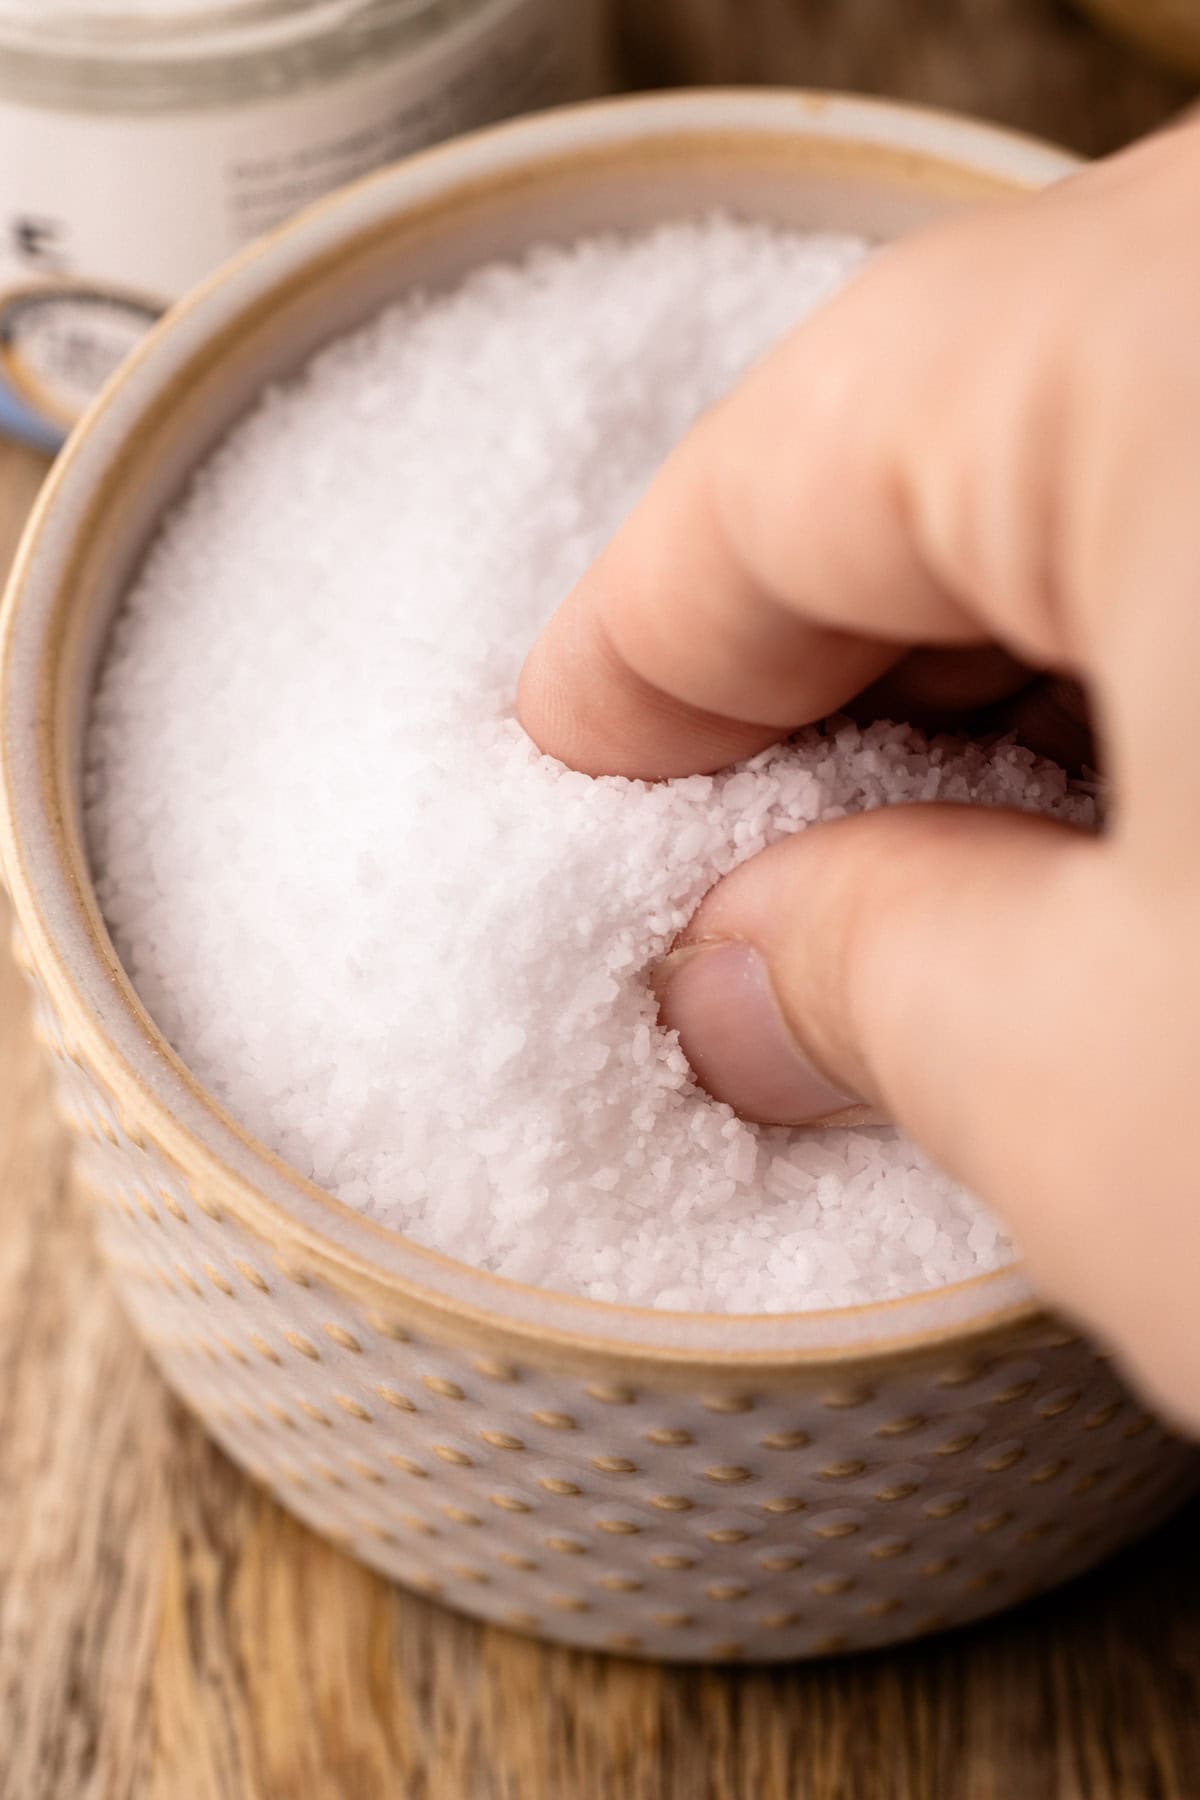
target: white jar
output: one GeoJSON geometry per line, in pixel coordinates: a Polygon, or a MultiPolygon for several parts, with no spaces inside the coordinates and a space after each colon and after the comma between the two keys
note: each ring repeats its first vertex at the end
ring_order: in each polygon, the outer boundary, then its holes
{"type": "Polygon", "coordinates": [[[423,145],[515,113],[582,96],[600,84],[599,11],[593,0],[0,0],[0,425],[51,445],[59,440],[130,347],[165,306],[234,250],[334,187],[423,145]]]}

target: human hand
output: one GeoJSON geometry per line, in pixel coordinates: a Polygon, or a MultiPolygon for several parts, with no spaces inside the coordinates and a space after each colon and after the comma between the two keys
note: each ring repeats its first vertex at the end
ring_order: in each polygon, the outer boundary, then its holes
{"type": "Polygon", "coordinates": [[[535,647],[521,679],[519,714],[538,745],[581,770],[658,778],[725,766],[872,688],[918,706],[939,692],[971,706],[1011,695],[1030,666],[1081,680],[1093,709],[1116,806],[1099,839],[1024,815],[937,806],[889,809],[809,830],[747,862],[712,890],[658,977],[663,1012],[705,1086],[750,1118],[803,1123],[855,1098],[884,1111],[1013,1226],[1040,1289],[1112,1341],[1169,1411],[1200,1426],[1200,1341],[1194,1292],[1200,1264],[1200,1169],[1186,1129],[1200,1055],[1200,128],[1165,134],[1033,198],[1004,202],[888,248],[828,307],[802,325],[688,435],[535,647]]]}

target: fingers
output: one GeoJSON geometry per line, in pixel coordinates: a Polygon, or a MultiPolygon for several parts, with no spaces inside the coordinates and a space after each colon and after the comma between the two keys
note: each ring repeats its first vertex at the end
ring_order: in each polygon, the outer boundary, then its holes
{"type": "Polygon", "coordinates": [[[914,642],[972,643],[986,635],[943,588],[917,551],[895,477],[890,444],[867,422],[894,417],[908,375],[897,366],[896,352],[906,324],[888,310],[889,283],[866,279],[863,297],[846,297],[797,333],[685,439],[538,643],[522,673],[519,717],[541,748],[586,771],[657,777],[714,768],[774,741],[793,727],[833,712],[892,666],[914,642]]]}
{"type": "MultiPolygon", "coordinates": [[[[639,673],[611,637],[605,607],[594,600],[595,589],[613,580],[608,569],[597,566],[559,610],[526,663],[519,687],[519,717],[539,747],[583,772],[652,779],[722,768],[776,742],[787,728],[755,717],[755,700],[746,670],[746,697],[737,713],[712,710],[679,692],[679,682],[660,684],[639,673]]],[[[862,681],[858,671],[874,673],[881,661],[872,650],[860,656],[858,643],[851,639],[849,682],[862,681]]],[[[826,683],[829,693],[838,693],[847,683],[838,679],[826,683]]],[[[625,554],[616,544],[609,552],[610,561],[625,554]]]]}
{"type": "Polygon", "coordinates": [[[861,1099],[893,1119],[1010,1225],[1040,1291],[1114,1344],[1163,1406],[1194,1429],[1200,1422],[1200,1343],[1194,1328],[1194,1271],[1200,1247],[1195,1156],[1184,1118],[1200,1047],[1195,968],[1180,955],[1182,916],[1194,914],[1194,887],[1148,914],[1140,872],[1125,866],[1114,844],[1027,815],[941,805],[889,809],[810,829],[750,860],[714,888],[658,976],[660,1015],[709,1089],[755,1120],[807,1122],[861,1099]]]}
{"type": "MultiPolygon", "coordinates": [[[[1130,594],[1174,594],[1194,562],[1193,456],[1200,364],[1191,351],[1200,251],[1190,225],[1200,164],[1200,132],[1190,130],[1134,151],[1030,201],[999,205],[883,251],[830,305],[806,321],[684,440],[533,651],[520,684],[518,715],[540,747],[587,771],[655,777],[715,768],[843,705],[912,651],[996,644],[1025,663],[1090,678],[1100,691],[1128,690],[1130,594]],[[1151,537],[1165,565],[1153,567],[1151,537]]],[[[1106,720],[1115,756],[1129,757],[1137,740],[1169,744],[1166,710],[1153,706],[1106,720]]]]}
{"type": "Polygon", "coordinates": [[[1098,848],[1091,838],[1022,814],[931,805],[888,810],[806,831],[747,862],[712,891],[658,976],[662,1022],[680,1032],[682,1047],[706,1087],[750,1119],[786,1123],[807,1122],[856,1100],[880,1109],[916,1136],[938,1160],[983,1195],[1002,1195],[1011,1218],[1017,1183],[1029,1195],[1029,1160],[1042,1152],[1048,1095],[1063,1091],[1053,1002],[1086,883],[1094,878],[1098,848]],[[1036,1043],[1030,1044],[1030,1019],[1039,1020],[1036,1043]]]}
{"type": "Polygon", "coordinates": [[[935,713],[951,652],[982,716],[1073,762],[1089,720],[1071,687],[1019,688],[1017,664],[1086,684],[1116,797],[1104,841],[1021,816],[937,807],[896,809],[819,827],[746,863],[712,892],[657,981],[662,1012],[705,1086],[754,1120],[806,1122],[858,1100],[887,1113],[1013,1226],[1041,1289],[1110,1337],[1175,1411],[1196,1421],[1200,1371],[1192,1292],[1200,1244],[1194,1159],[1185,1125],[1200,1054],[1200,962],[1195,953],[1200,760],[1195,753],[1195,688],[1200,659],[1195,443],[1200,394],[1194,323],[1200,283],[1200,130],[1148,143],[1032,201],[1000,206],[884,252],[835,302],[802,326],[685,440],[532,653],[520,686],[519,716],[541,747],[590,772],[656,777],[714,769],[872,689],[920,698],[920,651],[935,713]],[[988,669],[973,652],[990,643],[1006,654],[988,669]]]}
{"type": "Polygon", "coordinates": [[[657,976],[661,1023],[680,1032],[681,1047],[707,1089],[753,1120],[810,1123],[858,1100],[904,1128],[946,1169],[1006,1219],[1044,1292],[1093,1321],[1135,1320],[1126,1344],[1138,1342],[1137,1312],[1111,1245],[1128,1233],[1125,1179],[1106,1196],[1105,1156],[1120,1165],[1101,1128],[1089,1144],[1079,1134],[1106,1051],[1084,1057],[1077,1037],[1080,997],[1094,994],[1109,952],[1095,953],[1088,925],[1103,913],[1103,848],[1096,840],[1028,815],[941,805],[887,809],[805,831],[750,860],[714,888],[657,976]]]}

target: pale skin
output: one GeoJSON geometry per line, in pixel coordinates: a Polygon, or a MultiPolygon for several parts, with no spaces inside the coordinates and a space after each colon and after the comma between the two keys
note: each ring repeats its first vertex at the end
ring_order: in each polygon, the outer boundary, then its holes
{"type": "Polygon", "coordinates": [[[881,707],[972,706],[1013,695],[1031,669],[1072,677],[1088,691],[1115,805],[1099,837],[1013,814],[942,807],[899,808],[815,828],[753,859],[712,890],[658,977],[661,1007],[705,1085],[748,1117],[803,1124],[855,1099],[894,1119],[1013,1226],[1039,1290],[1111,1344],[1152,1397],[1180,1423],[1200,1429],[1200,1156],[1194,1137],[1200,1087],[1200,127],[1158,137],[1039,196],[987,207],[885,250],[832,305],[800,327],[688,435],[533,649],[520,682],[520,717],[541,748],[586,771],[658,778],[726,766],[875,688],[881,707]]]}

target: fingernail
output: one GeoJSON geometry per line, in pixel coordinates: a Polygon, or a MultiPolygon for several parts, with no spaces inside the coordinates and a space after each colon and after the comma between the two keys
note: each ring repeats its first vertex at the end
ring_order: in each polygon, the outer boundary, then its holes
{"type": "Polygon", "coordinates": [[[746,1119],[763,1123],[802,1124],[839,1120],[851,1108],[856,1118],[862,1112],[854,1098],[829,1083],[804,1056],[786,1023],[774,993],[764,959],[754,947],[744,942],[730,940],[684,946],[665,957],[653,974],[653,984],[660,1000],[660,1023],[678,1032],[681,1046],[701,1085],[715,1098],[725,1102],[746,1119]]]}

